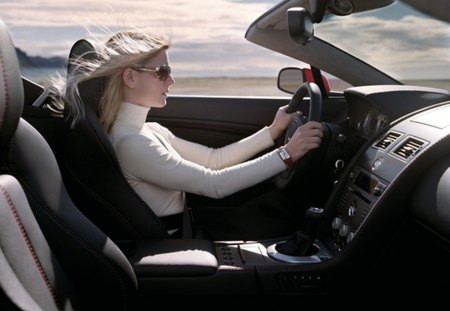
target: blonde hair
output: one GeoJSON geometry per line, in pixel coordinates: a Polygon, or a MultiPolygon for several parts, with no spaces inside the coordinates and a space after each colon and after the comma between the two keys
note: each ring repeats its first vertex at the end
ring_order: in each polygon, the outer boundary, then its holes
{"type": "Polygon", "coordinates": [[[165,38],[161,36],[136,32],[121,32],[114,35],[105,43],[96,43],[96,53],[95,57],[89,57],[85,54],[69,60],[70,64],[73,68],[72,72],[68,75],[65,87],[61,87],[61,83],[54,82],[53,90],[59,95],[54,96],[57,106],[68,105],[66,110],[73,126],[84,116],[84,110],[78,88],[79,84],[94,79],[104,79],[105,83],[105,87],[98,106],[99,119],[102,125],[108,133],[110,133],[117,116],[123,97],[123,87],[122,74],[124,69],[142,66],[146,62],[162,51],[169,48],[169,41],[165,38]]]}

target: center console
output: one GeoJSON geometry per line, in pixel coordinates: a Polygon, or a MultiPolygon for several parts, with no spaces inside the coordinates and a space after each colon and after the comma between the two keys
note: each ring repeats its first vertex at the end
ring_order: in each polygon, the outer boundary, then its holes
{"type": "MultiPolygon", "coordinates": [[[[287,294],[320,294],[326,292],[332,278],[329,271],[334,258],[351,242],[391,182],[388,178],[379,177],[389,160],[379,160],[378,148],[370,147],[357,165],[348,173],[334,205],[331,220],[325,220],[329,232],[326,237],[317,238],[316,225],[323,224],[322,209],[310,208],[306,214],[302,230],[290,237],[279,239],[252,242],[244,241],[168,240],[147,243],[143,241],[138,243],[131,260],[139,280],[140,291],[144,293],[172,293],[195,294],[200,292],[204,294],[287,294]],[[377,166],[375,171],[371,168],[377,160],[384,162],[377,166]]],[[[396,168],[404,167],[404,163],[396,168]]]]}
{"type": "Polygon", "coordinates": [[[360,167],[355,167],[350,173],[346,184],[338,201],[336,213],[332,220],[331,227],[332,229],[331,240],[333,247],[340,252],[347,244],[351,242],[358,230],[373,208],[375,203],[385,190],[389,182],[366,170],[360,167]]]}
{"type": "Polygon", "coordinates": [[[409,188],[408,183],[413,184],[424,168],[423,164],[430,161],[428,150],[443,141],[443,137],[450,137],[450,121],[446,120],[445,126],[434,123],[437,118],[430,118],[430,114],[447,116],[450,112],[450,104],[409,118],[393,126],[377,140],[366,147],[336,185],[332,195],[325,208],[324,217],[319,214],[321,209],[309,208],[301,231],[292,236],[282,239],[248,242],[242,241],[168,240],[153,242],[150,250],[147,241],[138,242],[131,259],[138,277],[141,293],[228,294],[325,294],[331,285],[344,289],[341,283],[343,273],[358,275],[358,271],[365,271],[372,255],[378,254],[377,243],[382,247],[392,235],[393,229],[404,214],[409,188]],[[328,229],[316,236],[316,224],[328,229]]]}

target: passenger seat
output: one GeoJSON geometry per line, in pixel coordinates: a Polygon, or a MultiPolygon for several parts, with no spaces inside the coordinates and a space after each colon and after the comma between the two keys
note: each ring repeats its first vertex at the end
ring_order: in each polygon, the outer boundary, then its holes
{"type": "Polygon", "coordinates": [[[32,213],[29,205],[21,186],[15,178],[9,175],[0,175],[0,290],[0,310],[43,310],[47,311],[58,310],[73,310],[71,296],[74,296],[73,290],[70,286],[68,279],[59,262],[50,248],[32,213]]]}
{"type": "MultiPolygon", "coordinates": [[[[129,308],[137,289],[137,278],[129,261],[116,244],[79,211],[69,196],[64,185],[56,159],[45,139],[27,122],[21,118],[24,98],[21,74],[15,49],[5,25],[0,20],[0,159],[1,175],[12,175],[22,186],[35,218],[52,252],[51,254],[39,234],[32,233],[37,224],[24,225],[31,244],[27,240],[22,244],[17,244],[18,237],[14,237],[2,226],[0,231],[4,241],[8,241],[8,247],[2,248],[2,253],[9,262],[1,267],[11,276],[8,280],[1,275],[2,283],[5,293],[4,298],[15,301],[14,297],[10,295],[12,288],[19,288],[18,282],[33,282],[39,282],[35,286],[31,284],[21,290],[29,293],[27,301],[35,300],[36,304],[44,309],[54,307],[50,288],[55,285],[54,292],[63,307],[70,305],[69,294],[65,295],[65,278],[60,271],[64,270],[79,298],[77,308],[93,310],[124,310],[129,308]],[[24,275],[13,269],[16,265],[11,263],[12,259],[22,261],[23,268],[32,260],[29,269],[37,265],[35,258],[44,259],[40,263],[43,268],[33,272],[25,270],[24,275]],[[30,251],[30,244],[33,250],[42,247],[43,254],[37,251],[36,256],[21,257],[9,252],[10,247],[14,248],[15,243],[18,251],[30,251]],[[40,293],[41,288],[47,288],[48,293],[40,293]],[[60,262],[61,270],[55,258],[60,262]]],[[[9,177],[2,180],[6,183],[5,190],[18,189],[17,185],[9,177]]],[[[22,222],[29,221],[33,222],[29,216],[20,214],[22,222]]],[[[17,202],[24,202],[23,198],[9,195],[17,202]]],[[[20,230],[20,225],[14,220],[16,228],[10,230],[20,230]]],[[[4,204],[9,204],[7,199],[2,199],[4,204]]]]}

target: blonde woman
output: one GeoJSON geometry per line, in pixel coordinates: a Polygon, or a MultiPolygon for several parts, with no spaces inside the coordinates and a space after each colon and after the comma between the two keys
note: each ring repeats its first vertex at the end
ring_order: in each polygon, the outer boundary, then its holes
{"type": "MultiPolygon", "coordinates": [[[[283,153],[289,155],[290,159],[282,159],[278,148],[254,159],[257,154],[274,146],[274,142],[286,129],[294,115],[285,112],[286,107],[279,108],[271,124],[252,135],[237,142],[217,149],[211,148],[176,137],[170,130],[157,123],[145,122],[151,108],[164,108],[171,86],[176,82],[171,74],[168,51],[170,43],[162,37],[134,32],[124,32],[114,35],[100,50],[102,51],[94,61],[79,59],[74,61],[80,74],[69,78],[67,87],[66,100],[70,105],[72,118],[75,122],[82,117],[82,107],[77,90],[77,85],[84,80],[102,77],[106,79],[106,86],[99,105],[100,120],[109,136],[126,179],[134,189],[159,217],[182,213],[185,205],[185,192],[212,198],[222,198],[255,185],[285,170],[290,161],[295,162],[310,150],[319,147],[323,129],[320,123],[310,122],[299,128],[287,144],[282,147],[283,153]]],[[[272,216],[268,216],[257,225],[254,221],[258,218],[249,219],[245,216],[236,218],[233,211],[229,216],[222,215],[210,223],[216,228],[218,220],[220,225],[234,227],[240,222],[242,226],[263,228],[270,225],[272,216]]],[[[269,233],[263,230],[254,234],[250,232],[245,238],[266,238],[269,233]]],[[[246,213],[258,214],[258,208],[254,202],[246,213]]],[[[238,209],[246,209],[245,204],[238,209]]],[[[212,238],[224,238],[216,235],[212,238]]],[[[212,207],[210,213],[215,213],[212,207]]]]}

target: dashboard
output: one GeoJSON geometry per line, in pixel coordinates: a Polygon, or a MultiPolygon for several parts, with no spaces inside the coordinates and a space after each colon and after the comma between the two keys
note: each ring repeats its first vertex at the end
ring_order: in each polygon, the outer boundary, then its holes
{"type": "Polygon", "coordinates": [[[364,140],[368,140],[377,135],[392,122],[408,114],[438,102],[444,97],[448,96],[448,92],[438,89],[400,85],[402,86],[370,86],[349,88],[344,93],[348,106],[349,129],[352,134],[364,140]]]}
{"type": "Polygon", "coordinates": [[[382,112],[378,108],[371,104],[361,105],[353,106],[350,111],[351,111],[350,123],[351,131],[355,133],[355,135],[366,140],[367,140],[375,135],[388,125],[392,120],[386,115],[382,112]]]}
{"type": "MultiPolygon", "coordinates": [[[[335,197],[328,202],[329,208],[335,211],[329,226],[330,233],[327,239],[330,248],[337,252],[342,252],[357,237],[366,243],[380,232],[379,228],[388,229],[390,222],[395,223],[403,214],[408,205],[408,200],[414,186],[427,171],[428,167],[434,163],[434,159],[439,159],[448,148],[443,148],[445,140],[450,140],[450,120],[446,116],[450,115],[450,102],[433,105],[422,100],[428,96],[418,96],[415,106],[431,107],[412,113],[405,111],[405,117],[395,120],[393,111],[385,108],[396,104],[391,100],[387,101],[387,94],[380,105],[370,98],[370,92],[364,94],[351,90],[351,94],[346,94],[349,106],[349,126],[351,131],[368,142],[356,157],[356,161],[345,174],[335,192],[335,197]]],[[[440,228],[447,228],[450,224],[450,217],[444,223],[440,228]]],[[[403,91],[396,91],[394,95],[399,96],[403,91]]],[[[411,92],[409,88],[405,94],[411,92]]],[[[442,235],[446,230],[441,230],[442,235]]]]}

